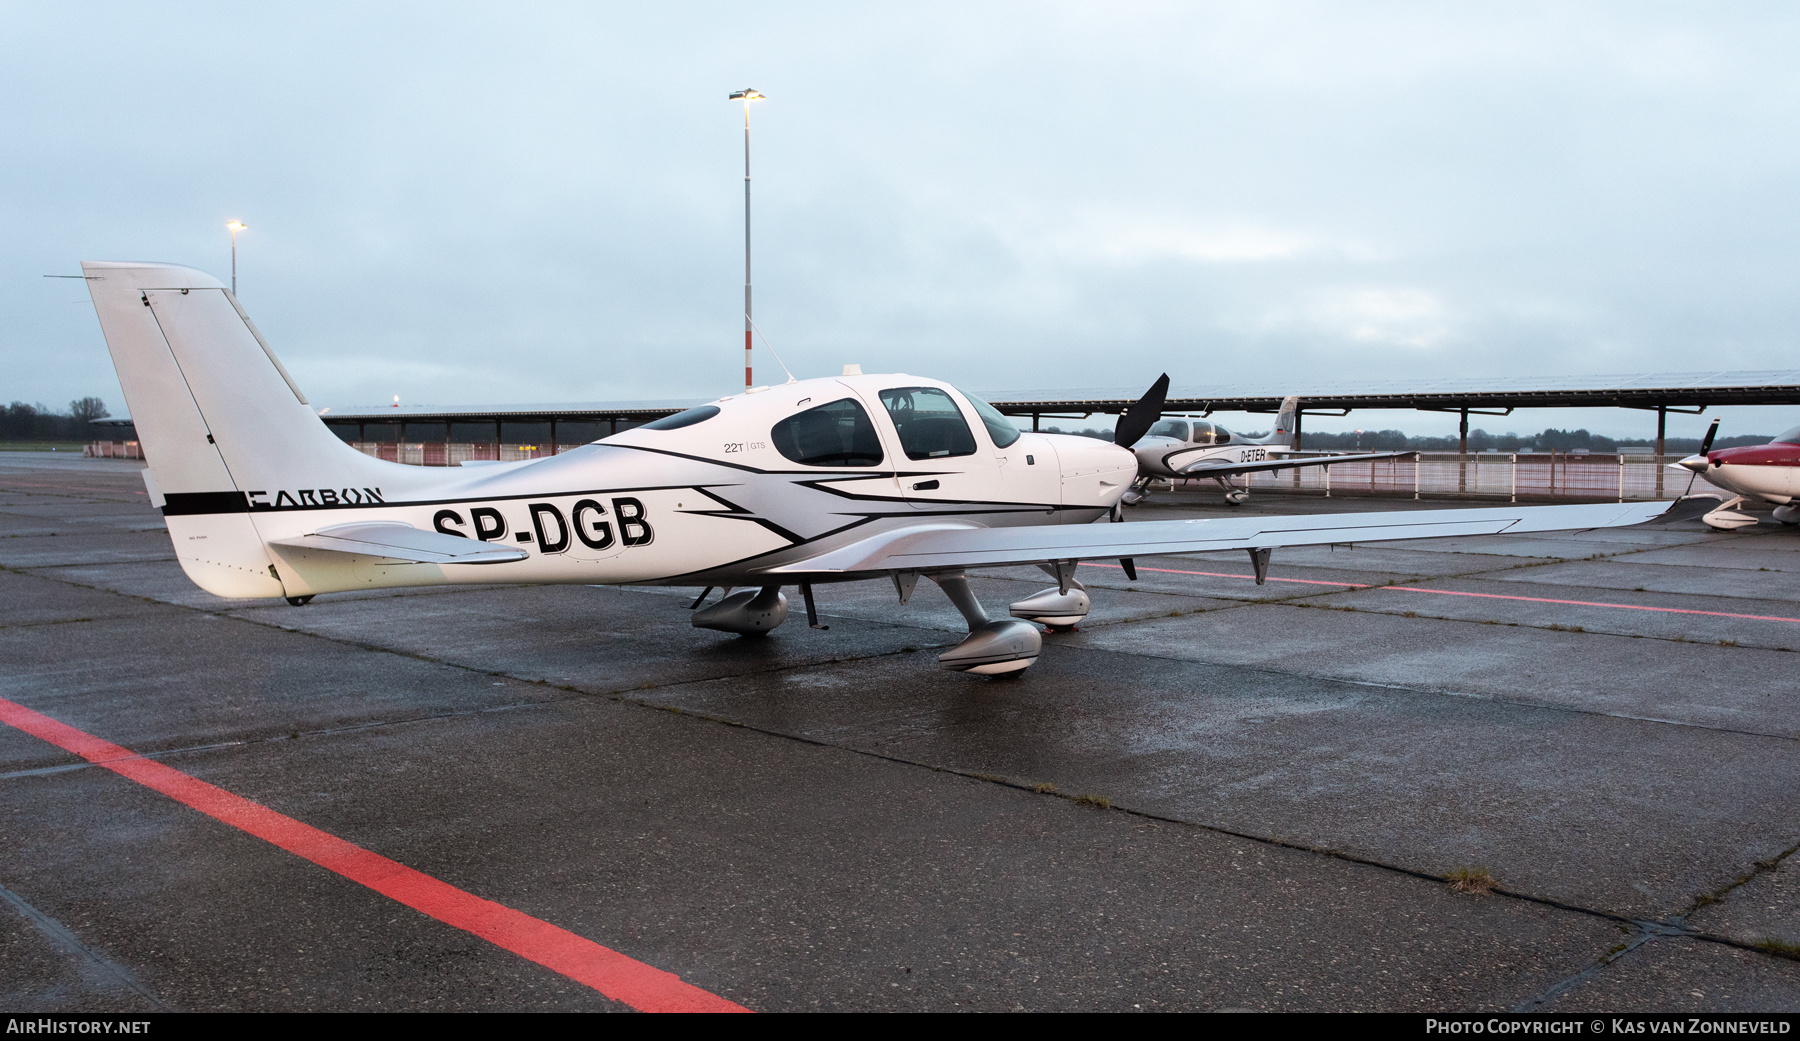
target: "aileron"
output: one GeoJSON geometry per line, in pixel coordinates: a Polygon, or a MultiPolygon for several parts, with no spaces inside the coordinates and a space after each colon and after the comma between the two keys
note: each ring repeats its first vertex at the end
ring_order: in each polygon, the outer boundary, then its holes
{"type": "Polygon", "coordinates": [[[1049,527],[899,529],[765,572],[772,575],[843,574],[897,570],[926,570],[1245,549],[1594,528],[1640,523],[1657,517],[1669,504],[1655,503],[1519,507],[1306,516],[1227,518],[1049,527]]]}

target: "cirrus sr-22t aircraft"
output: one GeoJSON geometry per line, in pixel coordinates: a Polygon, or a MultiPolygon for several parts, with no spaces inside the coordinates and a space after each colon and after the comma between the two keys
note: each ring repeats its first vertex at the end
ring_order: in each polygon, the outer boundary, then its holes
{"type": "MultiPolygon", "coordinates": [[[[1274,547],[1611,526],[1648,521],[1667,504],[1580,505],[1112,523],[1139,464],[1130,450],[1095,439],[1021,432],[989,406],[940,381],[899,374],[810,379],[733,395],[559,455],[517,463],[432,469],[377,460],[346,445],[326,428],[229,290],[209,274],[169,264],[89,262],[82,267],[148,463],[146,486],[164,516],[182,568],[199,587],[223,597],[284,598],[297,605],[332,591],[465,583],[651,584],[744,590],[694,612],[693,625],[742,635],[766,634],[788,616],[784,587],[798,588],[812,617],[814,585],[855,580],[890,580],[904,603],[921,575],[939,585],[968,621],[970,635],[938,658],[944,668],[980,674],[1014,673],[1035,661],[1042,641],[1034,621],[1070,626],[1086,614],[1091,600],[1074,574],[1081,560],[1119,559],[1134,577],[1133,557],[1247,549],[1261,581],[1274,547]],[[1039,564],[1057,584],[1012,606],[1012,617],[992,619],[970,590],[965,568],[1039,564]]],[[[1150,409],[1126,418],[1140,432],[1157,418],[1150,409]]]]}
{"type": "MultiPolygon", "coordinates": [[[[1394,458],[1412,453],[1390,452],[1301,457],[1294,452],[1300,398],[1290,395],[1283,400],[1273,431],[1263,438],[1251,438],[1204,419],[1172,417],[1155,421],[1146,432],[1142,426],[1121,427],[1115,442],[1132,450],[1138,459],[1139,477],[1123,501],[1132,506],[1145,499],[1150,481],[1209,477],[1222,488],[1226,502],[1237,505],[1249,499],[1249,485],[1233,480],[1251,473],[1394,458]],[[1126,441],[1128,435],[1142,435],[1126,441]]],[[[1160,413],[1170,381],[1165,372],[1131,411],[1139,414],[1160,413]]]]}

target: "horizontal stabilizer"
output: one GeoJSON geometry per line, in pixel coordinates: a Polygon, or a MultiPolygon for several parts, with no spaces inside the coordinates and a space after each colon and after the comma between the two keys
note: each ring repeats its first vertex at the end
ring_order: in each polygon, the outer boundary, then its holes
{"type": "Polygon", "coordinates": [[[1034,563],[1055,560],[1106,559],[1214,551],[1611,527],[1647,522],[1661,515],[1670,502],[1402,511],[1376,513],[1241,517],[1061,526],[986,528],[921,525],[890,531],[807,559],[768,569],[764,574],[847,574],[889,571],[924,571],[1034,563]]]}
{"type": "Polygon", "coordinates": [[[1416,454],[1408,451],[1334,456],[1307,456],[1282,458],[1253,463],[1236,463],[1217,458],[1202,459],[1177,471],[1182,477],[1204,477],[1227,476],[1245,473],[1271,471],[1291,468],[1393,459],[1416,454]]]}
{"type": "Polygon", "coordinates": [[[274,545],[432,564],[490,564],[525,560],[530,555],[523,549],[436,532],[423,531],[401,521],[355,523],[323,528],[315,533],[271,541],[274,545]]]}

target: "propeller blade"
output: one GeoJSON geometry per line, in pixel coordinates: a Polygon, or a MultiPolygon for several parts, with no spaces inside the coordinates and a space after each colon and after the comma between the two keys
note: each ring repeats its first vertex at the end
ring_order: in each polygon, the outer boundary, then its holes
{"type": "Polygon", "coordinates": [[[1122,414],[1115,427],[1115,444],[1128,449],[1142,438],[1161,417],[1169,385],[1169,377],[1165,372],[1140,399],[1122,414]]]}
{"type": "MultiPolygon", "coordinates": [[[[1702,441],[1697,456],[1704,459],[1710,450],[1717,433],[1722,417],[1715,417],[1702,441]]],[[[1695,482],[1701,471],[1696,469],[1682,497],[1684,498],[1691,493],[1695,482]]]]}

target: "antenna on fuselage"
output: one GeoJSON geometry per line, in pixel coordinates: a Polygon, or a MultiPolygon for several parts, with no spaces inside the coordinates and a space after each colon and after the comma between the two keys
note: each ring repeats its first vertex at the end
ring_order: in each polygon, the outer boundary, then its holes
{"type": "Polygon", "coordinates": [[[746,312],[746,320],[758,336],[762,338],[765,345],[769,350],[771,354],[787,375],[789,385],[798,382],[794,375],[781,359],[766,337],[750,318],[746,312]]]}

